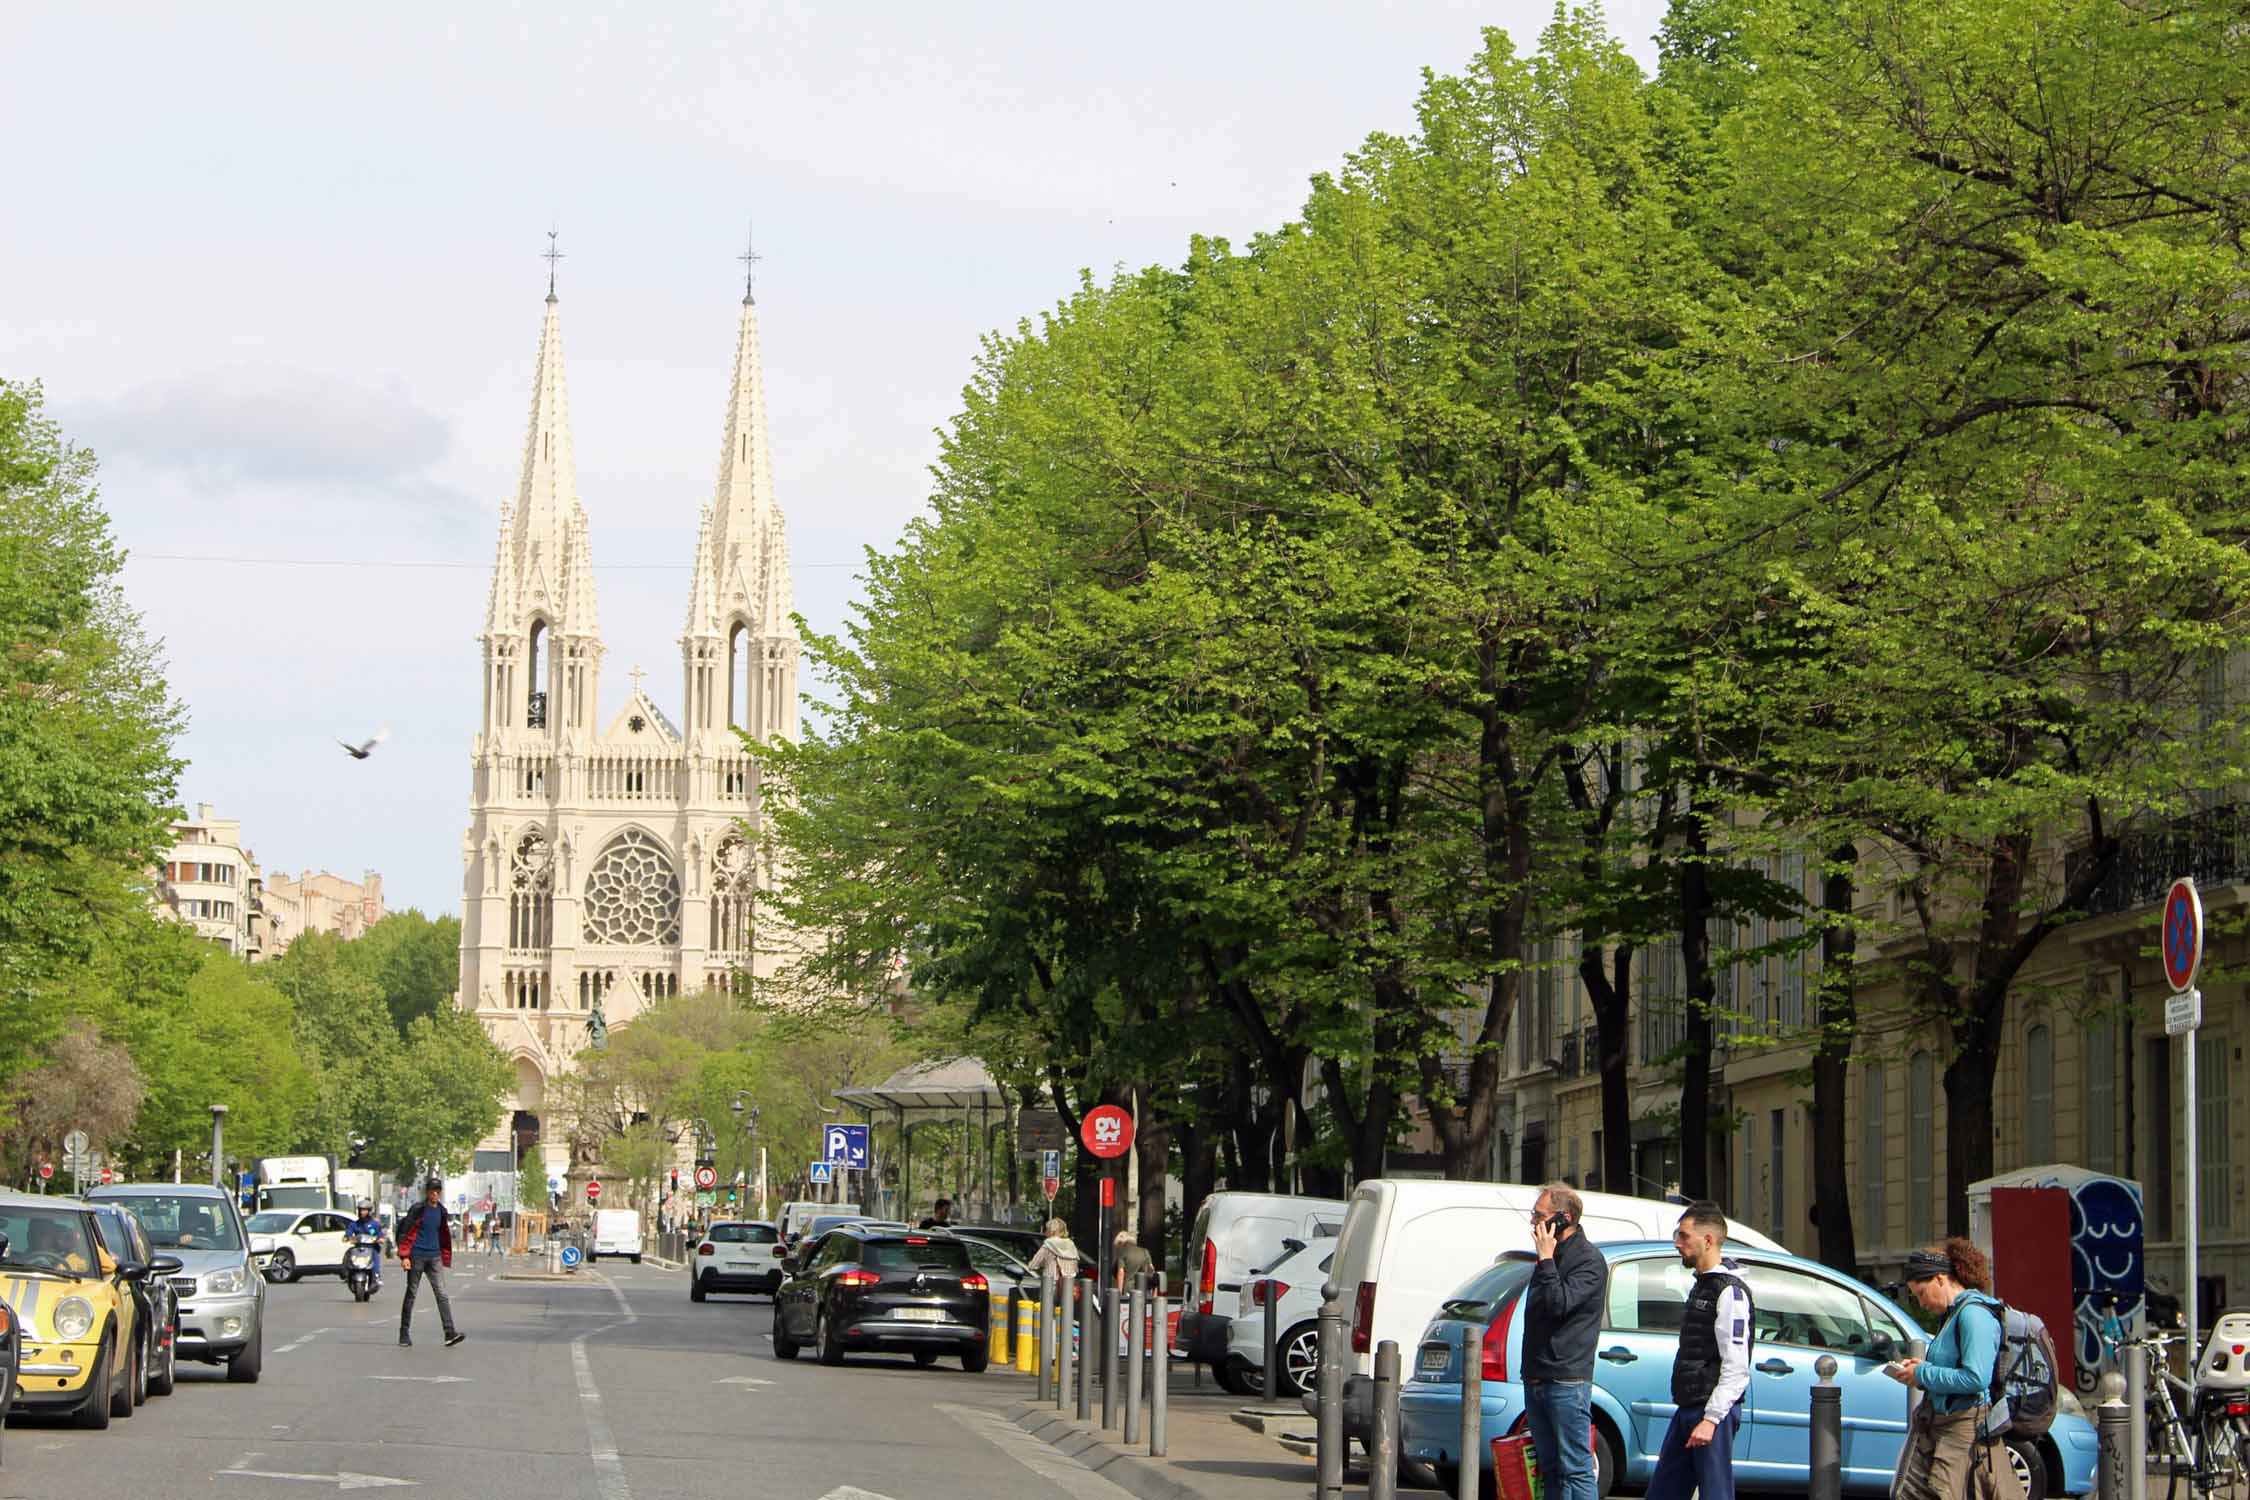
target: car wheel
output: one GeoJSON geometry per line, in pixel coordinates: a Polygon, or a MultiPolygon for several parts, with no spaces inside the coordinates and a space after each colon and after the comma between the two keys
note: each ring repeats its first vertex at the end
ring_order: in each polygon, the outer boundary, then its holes
{"type": "Polygon", "coordinates": [[[1606,1500],[1612,1493],[1621,1475],[1622,1459],[1616,1440],[1601,1423],[1595,1422],[1593,1435],[1597,1493],[1606,1500]]]}
{"type": "Polygon", "coordinates": [[[844,1353],[840,1339],[823,1309],[816,1316],[814,1332],[814,1342],[817,1358],[821,1364],[831,1366],[842,1365],[844,1353]]]}
{"type": "Polygon", "coordinates": [[[136,1408],[145,1404],[148,1398],[150,1381],[149,1366],[152,1361],[147,1340],[145,1336],[137,1346],[131,1404],[136,1408]]]}
{"type": "Polygon", "coordinates": [[[151,1375],[149,1384],[151,1394],[159,1397],[168,1396],[174,1392],[176,1382],[177,1344],[177,1326],[175,1321],[164,1339],[163,1353],[155,1371],[151,1375]]]}
{"type": "Polygon", "coordinates": [[[1211,1366],[1214,1379],[1223,1391],[1233,1396],[1246,1396],[1253,1393],[1247,1374],[1249,1367],[1246,1361],[1227,1356],[1211,1366]]]}
{"type": "Polygon", "coordinates": [[[1298,1396],[1311,1389],[1317,1377],[1318,1361],[1318,1326],[1316,1322],[1308,1321],[1285,1332],[1279,1340],[1280,1364],[1279,1392],[1286,1396],[1298,1396]]]}
{"type": "Polygon", "coordinates": [[[262,1318],[254,1330],[252,1342],[229,1358],[227,1376],[229,1381],[235,1383],[255,1383],[259,1380],[262,1367],[262,1318]]]}
{"type": "Polygon", "coordinates": [[[700,1303],[705,1301],[707,1294],[706,1289],[699,1277],[691,1277],[689,1294],[691,1301],[700,1303]]]}
{"type": "Polygon", "coordinates": [[[935,1364],[938,1357],[937,1352],[928,1350],[912,1351],[912,1358],[917,1367],[928,1368],[935,1364]]]}
{"type": "Polygon", "coordinates": [[[986,1348],[980,1347],[970,1351],[964,1351],[961,1357],[962,1368],[966,1373],[975,1374],[983,1373],[988,1367],[989,1352],[986,1348]]]}
{"type": "Polygon", "coordinates": [[[2045,1500],[2050,1493],[2049,1478],[2046,1461],[2035,1444],[2021,1441],[2008,1441],[2006,1445],[2008,1456],[2026,1500],[2045,1500]]]}
{"type": "Polygon", "coordinates": [[[637,1266],[641,1264],[643,1256],[637,1253],[630,1256],[631,1263],[637,1266]]]}
{"type": "Polygon", "coordinates": [[[106,1339],[100,1347],[95,1365],[87,1382],[87,1395],[73,1415],[73,1425],[84,1430],[107,1430],[113,1413],[111,1364],[114,1350],[106,1339]]]}
{"type": "Polygon", "coordinates": [[[284,1248],[273,1253],[265,1270],[269,1281],[278,1284],[287,1284],[295,1281],[298,1274],[293,1254],[284,1248]]]}

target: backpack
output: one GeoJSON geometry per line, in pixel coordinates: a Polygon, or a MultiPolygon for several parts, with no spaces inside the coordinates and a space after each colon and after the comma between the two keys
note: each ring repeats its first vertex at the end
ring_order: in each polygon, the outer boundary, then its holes
{"type": "Polygon", "coordinates": [[[2046,1434],[2052,1425],[2059,1403],[2059,1366],[2052,1338],[2042,1318],[1995,1301],[1993,1305],[2000,1319],[2002,1336],[1988,1397],[1988,1408],[1981,1425],[1982,1436],[2030,1438],[2046,1434]]]}

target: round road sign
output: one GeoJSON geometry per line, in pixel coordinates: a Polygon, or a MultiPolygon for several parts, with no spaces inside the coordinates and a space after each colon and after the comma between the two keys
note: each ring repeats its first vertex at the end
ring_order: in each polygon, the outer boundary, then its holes
{"type": "Polygon", "coordinates": [[[1123,1155],[1131,1146],[1133,1135],[1132,1117],[1116,1105],[1102,1105],[1089,1112],[1083,1119],[1080,1133],[1082,1144],[1089,1153],[1099,1158],[1108,1159],[1123,1155]]]}
{"type": "Polygon", "coordinates": [[[51,1163],[43,1162],[38,1166],[38,1175],[42,1181],[51,1180],[55,1170],[51,1163]]]}
{"type": "Polygon", "coordinates": [[[104,1167],[99,1174],[100,1184],[107,1185],[113,1181],[113,1173],[110,1168],[104,1167]]]}
{"type": "Polygon", "coordinates": [[[561,1264],[567,1268],[574,1268],[579,1264],[582,1257],[580,1249],[573,1245],[566,1245],[561,1248],[560,1255],[561,1264]]]}
{"type": "Polygon", "coordinates": [[[708,1190],[715,1187],[717,1180],[717,1174],[714,1167],[706,1165],[697,1167],[695,1173],[696,1186],[700,1189],[708,1190]]]}
{"type": "Polygon", "coordinates": [[[588,1181],[585,1191],[588,1203],[597,1203],[601,1195],[601,1186],[598,1180],[588,1181]]]}
{"type": "Polygon", "coordinates": [[[2192,987],[2199,967],[2203,943],[2203,914],[2198,891],[2192,878],[2182,877],[2170,885],[2163,909],[2162,946],[2163,969],[2168,983],[2174,991],[2184,991],[2192,987]]]}

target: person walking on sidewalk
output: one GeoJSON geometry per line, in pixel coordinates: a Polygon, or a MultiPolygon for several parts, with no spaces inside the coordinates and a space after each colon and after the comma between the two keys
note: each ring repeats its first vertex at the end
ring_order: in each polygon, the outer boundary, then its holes
{"type": "Polygon", "coordinates": [[[452,1238],[443,1201],[443,1180],[433,1177],[427,1180],[425,1201],[407,1213],[396,1239],[398,1253],[408,1275],[401,1311],[399,1345],[411,1346],[410,1325],[419,1282],[427,1280],[438,1306],[446,1347],[458,1346],[466,1337],[456,1329],[442,1273],[452,1265],[452,1238]]]}
{"type": "Polygon", "coordinates": [[[1718,1205],[1702,1200],[1687,1207],[1672,1237],[1676,1250],[1695,1277],[1687,1297],[1671,1379],[1671,1394],[1675,1407],[1647,1492],[1648,1500],[1685,1500],[1693,1492],[1705,1500],[1733,1500],[1732,1440],[1739,1426],[1741,1402],[1749,1384],[1753,1305],[1749,1288],[1722,1254],[1728,1224],[1718,1205]]]}
{"type": "Polygon", "coordinates": [[[2003,1342],[2001,1304],[1990,1295],[1990,1261],[1970,1240],[1954,1236],[1940,1245],[1908,1253],[1903,1273],[1911,1295],[1925,1313],[1947,1317],[1922,1359],[1904,1358],[1885,1366],[1885,1372],[1921,1394],[1910,1408],[1906,1442],[1890,1494],[1898,1500],[2023,1500],[2023,1488],[2001,1437],[1982,1435],[1982,1423],[2003,1342]]]}
{"type": "Polygon", "coordinates": [[[1599,1500],[1592,1433],[1591,1383],[1595,1350],[1607,1296],[1608,1263],[1579,1227],[1583,1202],[1574,1188],[1559,1182],[1544,1186],[1532,1209],[1531,1238],[1538,1258],[1523,1296],[1526,1312],[1522,1366],[1529,1432],[1548,1494],[1555,1500],[1599,1500]]]}

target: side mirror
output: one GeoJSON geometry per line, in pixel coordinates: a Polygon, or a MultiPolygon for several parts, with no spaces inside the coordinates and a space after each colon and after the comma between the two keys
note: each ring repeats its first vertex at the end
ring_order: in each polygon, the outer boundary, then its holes
{"type": "Polygon", "coordinates": [[[158,1255],[149,1262],[149,1270],[159,1276],[172,1276],[184,1271],[184,1263],[176,1256],[158,1255]]]}
{"type": "Polygon", "coordinates": [[[118,1274],[123,1281],[137,1282],[145,1280],[150,1276],[152,1269],[149,1264],[120,1264],[118,1274]]]}
{"type": "Polygon", "coordinates": [[[8,1255],[11,1243],[9,1237],[4,1233],[0,1233],[0,1260],[5,1260],[8,1255]]]}
{"type": "Polygon", "coordinates": [[[1862,1358],[1888,1362],[1898,1355],[1898,1342],[1892,1334],[1879,1330],[1874,1330],[1860,1352],[1862,1358]]]}

